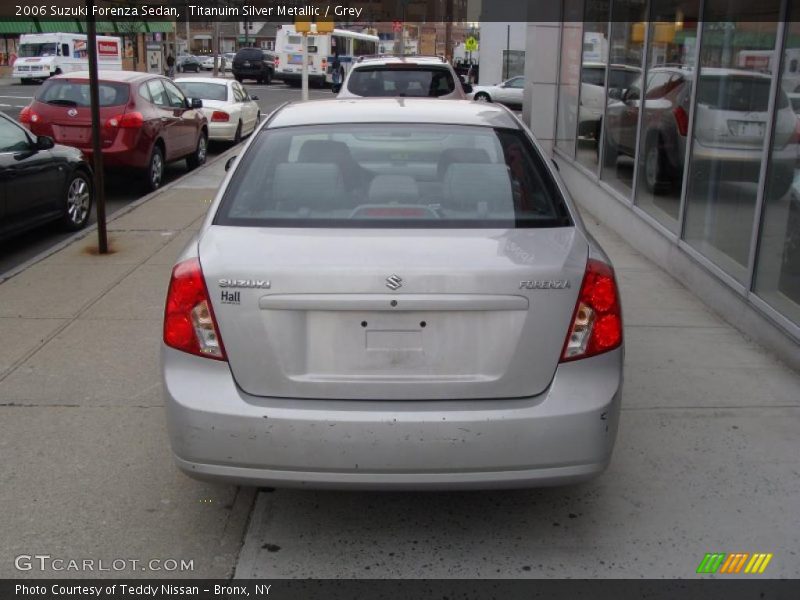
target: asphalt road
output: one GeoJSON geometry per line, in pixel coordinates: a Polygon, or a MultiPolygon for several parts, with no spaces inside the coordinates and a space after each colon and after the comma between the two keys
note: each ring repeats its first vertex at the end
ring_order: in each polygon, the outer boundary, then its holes
{"type": "MultiPolygon", "coordinates": [[[[70,235],[60,230],[57,224],[50,224],[28,232],[0,243],[0,276],[44,251],[70,235]]],[[[107,212],[109,216],[143,195],[134,176],[122,176],[115,174],[106,177],[106,194],[107,212]]],[[[25,86],[5,79],[0,85],[0,111],[17,120],[21,110],[31,102],[39,86],[25,86]]],[[[259,98],[258,103],[264,116],[272,109],[285,101],[300,100],[301,90],[279,83],[268,85],[252,85],[245,81],[245,86],[251,93],[259,98]]],[[[166,173],[165,184],[186,173],[185,161],[180,161],[169,166],[166,173]]],[[[333,96],[329,90],[311,88],[310,99],[325,99],[333,96]]],[[[209,149],[209,159],[230,148],[230,144],[212,144],[209,149]]],[[[95,223],[94,214],[90,222],[95,223]]],[[[209,73],[202,73],[203,77],[209,73]]]]}

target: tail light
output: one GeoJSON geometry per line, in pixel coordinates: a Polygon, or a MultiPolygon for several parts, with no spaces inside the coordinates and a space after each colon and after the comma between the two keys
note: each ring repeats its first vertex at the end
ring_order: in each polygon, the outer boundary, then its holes
{"type": "Polygon", "coordinates": [[[620,301],[613,270],[608,264],[592,258],[588,260],[585,274],[569,331],[563,349],[561,362],[586,358],[618,348],[622,343],[623,334],[620,301]]]}
{"type": "Polygon", "coordinates": [[[199,259],[193,258],[180,263],[173,269],[166,302],[163,337],[164,343],[168,346],[194,355],[227,361],[226,355],[203,276],[199,259]]]}
{"type": "Polygon", "coordinates": [[[275,57],[274,60],[274,66],[276,70],[279,67],[280,63],[280,59],[279,57],[275,57]]]}
{"type": "Polygon", "coordinates": [[[788,143],[791,144],[800,144],[800,116],[796,121],[794,130],[792,135],[788,143]]]}
{"type": "Polygon", "coordinates": [[[230,118],[229,114],[223,111],[215,111],[212,113],[211,122],[228,122],[230,118]]]}
{"type": "Polygon", "coordinates": [[[25,106],[21,111],[19,115],[19,121],[24,124],[30,124],[37,123],[40,118],[38,114],[34,112],[31,106],[25,106]]]}
{"type": "Polygon", "coordinates": [[[688,133],[688,129],[689,121],[688,114],[682,106],[677,106],[672,110],[678,129],[680,135],[685,137],[688,133]]]}
{"type": "Polygon", "coordinates": [[[109,128],[132,129],[137,129],[143,127],[144,123],[144,118],[142,114],[138,112],[129,112],[112,117],[107,120],[105,125],[109,128]]]}

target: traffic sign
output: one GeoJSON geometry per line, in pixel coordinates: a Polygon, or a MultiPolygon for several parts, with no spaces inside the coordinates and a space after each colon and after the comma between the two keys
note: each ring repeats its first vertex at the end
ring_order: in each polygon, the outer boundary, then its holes
{"type": "Polygon", "coordinates": [[[465,41],[465,49],[469,52],[474,52],[478,50],[479,46],[477,39],[473,36],[469,36],[465,41]]]}

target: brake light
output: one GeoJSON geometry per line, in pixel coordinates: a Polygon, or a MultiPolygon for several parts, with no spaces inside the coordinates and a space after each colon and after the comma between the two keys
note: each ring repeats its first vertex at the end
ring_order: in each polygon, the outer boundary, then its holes
{"type": "Polygon", "coordinates": [[[30,106],[25,106],[21,111],[19,115],[19,121],[24,124],[30,124],[35,123],[39,121],[39,115],[34,112],[30,106]]]}
{"type": "Polygon", "coordinates": [[[227,358],[214,315],[213,310],[203,276],[199,259],[194,258],[182,262],[174,267],[167,295],[164,322],[163,339],[167,346],[195,355],[225,361],[227,358]]]}
{"type": "Polygon", "coordinates": [[[796,121],[794,131],[788,143],[791,144],[800,144],[800,117],[796,121]]]}
{"type": "Polygon", "coordinates": [[[688,129],[689,121],[688,114],[682,106],[677,106],[672,110],[678,129],[680,135],[685,137],[688,133],[688,129]]]}
{"type": "Polygon", "coordinates": [[[212,113],[211,122],[228,122],[230,118],[229,114],[223,111],[215,111],[212,113]]]}
{"type": "Polygon", "coordinates": [[[279,67],[280,63],[280,58],[276,56],[274,59],[274,67],[277,69],[279,67]]]}
{"type": "Polygon", "coordinates": [[[131,112],[122,114],[109,118],[106,122],[106,127],[110,128],[133,129],[141,128],[144,124],[144,118],[142,114],[138,112],[131,112]]]}
{"type": "Polygon", "coordinates": [[[613,269],[610,265],[595,259],[589,259],[571,324],[562,353],[561,362],[565,362],[590,357],[618,348],[622,343],[623,333],[620,301],[613,269]]]}

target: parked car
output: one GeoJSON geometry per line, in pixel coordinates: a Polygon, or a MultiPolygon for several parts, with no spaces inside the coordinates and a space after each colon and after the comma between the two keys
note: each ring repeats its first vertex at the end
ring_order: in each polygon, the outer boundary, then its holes
{"type": "Polygon", "coordinates": [[[92,175],[89,165],[80,151],[74,148],[55,144],[51,137],[34,135],[0,111],[0,240],[52,221],[59,221],[65,229],[72,231],[84,228],[89,220],[93,198],[92,175]]]}
{"type": "Polygon", "coordinates": [[[240,83],[247,79],[251,79],[263,84],[268,84],[272,81],[275,70],[275,66],[274,55],[268,52],[258,48],[242,48],[236,53],[231,62],[233,77],[240,83]]]}
{"type": "Polygon", "coordinates": [[[191,55],[182,55],[177,58],[176,63],[176,68],[177,72],[199,72],[201,67],[201,63],[198,57],[191,55]]]}
{"type": "Polygon", "coordinates": [[[521,108],[523,103],[523,98],[525,83],[525,77],[519,76],[507,80],[501,83],[493,85],[485,86],[478,85],[473,87],[473,91],[469,98],[478,102],[496,102],[516,108],[521,108]]]}
{"type": "Polygon", "coordinates": [[[231,72],[232,70],[233,61],[235,57],[236,53],[230,52],[232,53],[225,53],[222,55],[224,59],[224,70],[227,72],[231,72]]]}
{"type": "Polygon", "coordinates": [[[260,109],[255,96],[250,96],[241,84],[234,80],[203,77],[179,78],[174,81],[190,100],[201,99],[203,103],[203,111],[208,121],[209,141],[229,141],[237,143],[245,136],[251,134],[257,127],[260,121],[260,109]]]}
{"type": "Polygon", "coordinates": [[[249,485],[372,488],[439,488],[520,487],[572,482],[598,476],[609,462],[619,418],[623,357],[620,299],[611,263],[584,227],[551,162],[520,121],[504,107],[455,100],[371,98],[354,101],[333,100],[283,105],[255,134],[231,169],[196,236],[177,258],[167,292],[161,361],[169,434],[178,466],[190,475],[249,485]]]}
{"type": "MultiPolygon", "coordinates": [[[[104,166],[139,169],[147,189],[156,190],[162,183],[165,163],[185,159],[189,168],[194,168],[206,162],[208,123],[202,111],[202,101],[198,99],[189,103],[181,90],[168,78],[152,74],[124,71],[101,71],[99,75],[100,117],[103,124],[101,135],[104,166]]],[[[22,110],[20,119],[34,134],[52,136],[57,142],[79,148],[88,158],[92,156],[91,122],[88,72],[77,72],[53,77],[43,84],[29,106],[22,110]]]]}
{"type": "Polygon", "coordinates": [[[203,70],[211,71],[214,69],[215,61],[215,57],[212,55],[208,56],[204,56],[200,58],[200,68],[203,70]]]}
{"type": "MultiPolygon", "coordinates": [[[[734,165],[733,169],[726,169],[726,181],[758,181],[763,155],[763,146],[766,133],[771,80],[769,75],[753,71],[718,68],[702,68],[697,96],[692,161],[696,169],[710,168],[711,163],[734,165]]],[[[648,189],[656,193],[668,191],[681,183],[687,143],[691,92],[696,70],[676,67],[657,67],[649,70],[644,102],[645,108],[642,130],[644,180],[648,189]]],[[[636,132],[641,102],[641,77],[620,94],[619,100],[611,102],[607,109],[606,152],[615,155],[636,156],[636,132]]],[[[772,157],[772,183],[785,193],[792,184],[797,158],[798,120],[785,92],[779,89],[772,157]]]]}
{"type": "MultiPolygon", "coordinates": [[[[583,62],[581,73],[580,96],[578,135],[585,138],[589,137],[599,141],[601,124],[606,101],[606,95],[605,91],[607,64],[600,62],[583,62]]],[[[641,76],[641,69],[635,66],[620,64],[612,64],[608,74],[609,82],[609,96],[619,98],[623,90],[628,89],[635,80],[641,76]]]]}
{"type": "Polygon", "coordinates": [[[423,97],[445,99],[465,99],[466,95],[461,81],[450,64],[438,57],[409,56],[403,57],[382,56],[378,57],[363,57],[353,65],[346,77],[343,85],[334,84],[331,90],[341,98],[372,97],[423,97]]]}

